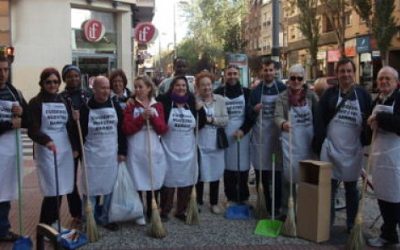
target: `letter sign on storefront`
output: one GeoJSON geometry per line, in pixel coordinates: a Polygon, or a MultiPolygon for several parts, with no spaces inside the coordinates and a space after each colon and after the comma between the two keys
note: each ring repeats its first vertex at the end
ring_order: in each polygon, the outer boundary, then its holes
{"type": "Polygon", "coordinates": [[[157,30],[153,24],[147,22],[143,22],[138,24],[135,29],[135,37],[136,41],[140,44],[146,44],[152,41],[156,38],[157,34],[157,30]]]}
{"type": "Polygon", "coordinates": [[[99,21],[94,19],[88,19],[90,20],[86,20],[82,25],[82,28],[85,40],[86,40],[89,42],[94,42],[92,43],[98,42],[102,39],[105,33],[105,28],[103,24],[99,21]]]}

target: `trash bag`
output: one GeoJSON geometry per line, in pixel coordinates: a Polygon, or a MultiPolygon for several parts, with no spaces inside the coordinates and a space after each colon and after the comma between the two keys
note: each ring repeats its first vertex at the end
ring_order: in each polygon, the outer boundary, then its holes
{"type": "Polygon", "coordinates": [[[138,193],[128,172],[125,162],[120,162],[118,170],[118,175],[117,180],[114,186],[111,201],[108,218],[109,222],[117,222],[130,220],[139,218],[144,216],[143,211],[143,206],[140,198],[138,193]]]}

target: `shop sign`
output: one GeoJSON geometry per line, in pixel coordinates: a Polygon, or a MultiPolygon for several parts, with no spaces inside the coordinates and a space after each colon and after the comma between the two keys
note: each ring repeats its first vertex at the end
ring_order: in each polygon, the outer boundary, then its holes
{"type": "Polygon", "coordinates": [[[359,54],[371,51],[370,42],[369,36],[365,36],[363,37],[358,37],[356,40],[356,47],[357,51],[359,54]]]}
{"type": "Polygon", "coordinates": [[[157,30],[155,26],[151,23],[147,22],[143,22],[138,24],[137,25],[135,28],[135,37],[136,41],[140,44],[146,44],[154,40],[157,36],[157,30]]]}
{"type": "Polygon", "coordinates": [[[317,60],[325,60],[326,58],[326,51],[318,51],[317,54],[317,60]]]}
{"type": "Polygon", "coordinates": [[[89,42],[95,43],[100,41],[104,36],[105,32],[105,28],[103,24],[99,21],[94,19],[90,19],[83,22],[82,27],[83,32],[84,36],[84,39],[89,42]]]}
{"type": "Polygon", "coordinates": [[[340,50],[338,49],[334,50],[329,50],[327,54],[328,54],[327,56],[327,60],[329,63],[334,62],[340,61],[339,60],[341,56],[340,50]]]}
{"type": "Polygon", "coordinates": [[[371,54],[372,53],[362,53],[360,56],[360,62],[368,62],[372,61],[371,54]]]}
{"type": "Polygon", "coordinates": [[[356,54],[356,40],[354,39],[352,39],[345,42],[345,53],[346,57],[354,57],[356,54]]]}
{"type": "Polygon", "coordinates": [[[372,57],[380,57],[380,51],[378,50],[379,51],[374,50],[376,51],[372,51],[372,57]]]}

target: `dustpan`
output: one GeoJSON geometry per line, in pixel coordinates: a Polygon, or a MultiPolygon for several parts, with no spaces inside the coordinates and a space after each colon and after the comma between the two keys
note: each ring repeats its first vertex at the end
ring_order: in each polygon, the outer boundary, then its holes
{"type": "Polygon", "coordinates": [[[259,235],[267,237],[275,237],[279,236],[280,233],[283,225],[283,221],[275,220],[275,156],[273,153],[272,158],[272,198],[271,211],[272,211],[270,220],[264,219],[263,219],[258,222],[254,233],[258,235],[259,235]]]}
{"type": "MultiPolygon", "coordinates": [[[[246,204],[242,204],[238,203],[230,206],[226,209],[224,216],[225,218],[233,220],[246,220],[251,218],[252,216],[251,210],[250,206],[246,204]]],[[[241,201],[240,200],[240,148],[240,139],[238,139],[237,142],[237,173],[236,171],[237,176],[236,191],[237,198],[237,202],[241,201]]]]}

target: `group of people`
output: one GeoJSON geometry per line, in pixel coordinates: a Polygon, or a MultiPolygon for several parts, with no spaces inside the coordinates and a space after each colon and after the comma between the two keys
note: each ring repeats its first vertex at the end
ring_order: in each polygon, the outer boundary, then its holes
{"type": "MultiPolygon", "coordinates": [[[[39,78],[40,92],[27,104],[20,93],[9,82],[9,62],[0,58],[0,154],[3,160],[0,171],[0,240],[15,240],[17,235],[9,230],[10,201],[16,198],[16,160],[17,148],[14,131],[22,127],[28,129],[28,135],[33,141],[40,187],[44,197],[39,222],[51,225],[56,222],[61,199],[56,195],[53,157],[55,156],[59,173],[59,196],[67,195],[73,227],[80,228],[84,215],[77,182],[78,164],[84,157],[86,163],[82,178],[88,180],[88,185],[81,185],[79,191],[94,204],[102,203],[101,211],[95,209],[95,216],[98,223],[111,230],[118,230],[118,224],[108,222],[108,212],[119,165],[124,161],[137,192],[146,194],[147,218],[151,216],[152,190],[159,204],[163,221],[168,221],[174,202],[174,194],[177,189],[177,205],[174,216],[184,221],[192,187],[196,185],[198,204],[203,204],[204,183],[209,183],[209,201],[211,213],[222,214],[219,198],[220,179],[224,181],[224,192],[229,204],[249,202],[248,174],[252,165],[256,174],[256,185],[263,185],[267,209],[271,210],[272,196],[278,218],[284,219],[287,209],[288,189],[299,181],[299,160],[318,159],[333,163],[331,220],[333,225],[335,195],[340,182],[344,182],[346,203],[347,229],[353,228],[359,200],[358,181],[362,169],[363,147],[372,143],[371,160],[373,168],[373,182],[383,220],[382,235],[369,241],[371,245],[381,246],[398,242],[396,229],[400,222],[400,150],[400,96],[397,70],[385,65],[378,73],[377,82],[380,93],[373,102],[370,94],[355,82],[355,65],[350,59],[342,58],[336,65],[338,84],[325,90],[322,96],[318,96],[305,85],[305,70],[299,63],[289,68],[289,79],[286,85],[276,79],[276,64],[272,61],[263,61],[261,71],[262,81],[252,90],[241,85],[238,66],[230,65],[224,71],[224,85],[213,91],[213,75],[205,70],[196,75],[195,88],[191,89],[185,76],[177,72],[163,87],[163,92],[156,97],[157,89],[148,77],[140,76],[135,79],[133,95],[127,88],[127,78],[122,70],[114,70],[109,77],[99,76],[95,78],[92,93],[81,88],[79,67],[67,64],[60,73],[54,68],[45,68],[39,78]],[[227,137],[227,146],[221,146],[217,141],[222,128],[227,137]],[[59,94],[61,81],[65,82],[65,90],[59,94]],[[271,189],[271,176],[275,177],[275,186],[271,189]],[[294,176],[288,175],[291,167],[294,176]]],[[[136,223],[144,224],[143,220],[136,223]]]]}

